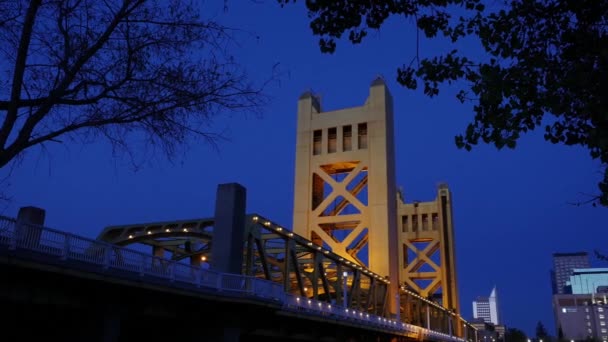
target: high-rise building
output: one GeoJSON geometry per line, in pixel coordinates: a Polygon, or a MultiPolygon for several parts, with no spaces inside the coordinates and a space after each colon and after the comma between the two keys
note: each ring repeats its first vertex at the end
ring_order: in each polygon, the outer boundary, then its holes
{"type": "Polygon", "coordinates": [[[571,294],[589,294],[602,292],[601,288],[602,288],[608,285],[608,268],[585,268],[583,269],[574,269],[572,274],[567,282],[567,286],[571,289],[571,294]]]}
{"type": "Polygon", "coordinates": [[[496,287],[494,287],[491,292],[490,297],[478,297],[473,303],[473,312],[474,318],[482,318],[485,322],[492,323],[495,325],[499,325],[500,323],[498,305],[498,301],[496,287]]]}
{"type": "Polygon", "coordinates": [[[573,269],[586,268],[590,267],[589,257],[587,252],[576,252],[574,253],[553,253],[553,269],[551,273],[553,277],[552,282],[553,294],[560,294],[571,293],[566,286],[570,276],[573,274],[573,269]]]}
{"type": "Polygon", "coordinates": [[[584,269],[574,269],[566,284],[571,293],[569,294],[555,294],[553,297],[553,305],[556,323],[557,335],[562,337],[566,340],[576,340],[595,339],[604,341],[608,341],[608,297],[608,268],[586,268],[584,269]]]}
{"type": "Polygon", "coordinates": [[[583,340],[594,339],[604,341],[608,341],[608,314],[608,302],[605,294],[558,294],[553,296],[553,305],[556,322],[557,336],[561,336],[564,340],[583,340]]]}

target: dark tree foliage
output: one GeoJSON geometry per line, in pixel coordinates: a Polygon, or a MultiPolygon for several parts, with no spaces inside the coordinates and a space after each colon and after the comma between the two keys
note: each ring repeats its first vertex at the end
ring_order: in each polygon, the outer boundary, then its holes
{"type": "Polygon", "coordinates": [[[243,71],[228,53],[229,44],[233,38],[231,30],[214,21],[204,20],[200,17],[200,1],[144,0],[0,0],[0,168],[17,159],[28,149],[65,138],[84,140],[106,137],[117,147],[128,149],[134,140],[143,141],[145,146],[158,146],[170,156],[177,146],[188,142],[189,137],[201,137],[212,144],[218,136],[209,126],[217,115],[226,111],[255,109],[265,102],[259,87],[252,85],[243,71]]]}
{"type": "Polygon", "coordinates": [[[508,328],[505,334],[506,335],[504,340],[507,342],[527,342],[527,338],[526,334],[522,331],[516,328],[508,328]]]}
{"type": "MultiPolygon", "coordinates": [[[[608,72],[608,2],[592,0],[514,0],[502,4],[492,3],[497,10],[488,12],[480,0],[388,0],[384,1],[310,0],[305,2],[311,19],[310,25],[314,35],[320,36],[320,51],[332,53],[336,48],[336,40],[347,34],[350,41],[355,44],[360,43],[369,30],[378,30],[389,16],[414,18],[418,30],[429,38],[441,35],[455,42],[464,37],[476,37],[488,56],[487,60],[479,60],[455,49],[444,55],[421,59],[416,55],[412,62],[397,69],[397,80],[405,87],[415,89],[421,81],[426,95],[437,96],[441,84],[462,80],[466,85],[457,96],[460,101],[473,101],[475,116],[462,135],[456,137],[456,146],[469,150],[480,142],[493,144],[498,148],[514,148],[519,136],[538,127],[544,128],[544,139],[555,144],[578,145],[588,149],[592,158],[600,160],[604,174],[598,185],[599,193],[587,202],[608,206],[608,72]]],[[[278,0],[282,5],[296,0],[278,0]]]]}
{"type": "Polygon", "coordinates": [[[536,338],[539,339],[545,339],[545,342],[548,335],[546,329],[541,321],[538,321],[536,327],[536,338]]]}

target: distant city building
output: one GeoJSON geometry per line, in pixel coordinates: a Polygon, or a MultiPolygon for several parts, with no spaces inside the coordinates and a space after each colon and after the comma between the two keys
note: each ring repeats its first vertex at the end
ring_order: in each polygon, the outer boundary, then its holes
{"type": "Polygon", "coordinates": [[[572,274],[569,279],[567,285],[571,290],[571,294],[590,294],[594,293],[605,292],[605,289],[608,284],[608,268],[585,268],[583,269],[574,269],[572,274]]]}
{"type": "Polygon", "coordinates": [[[474,318],[468,322],[476,329],[477,333],[477,340],[480,342],[495,342],[499,340],[499,335],[493,323],[487,322],[482,318],[474,318]]]}
{"type": "Polygon", "coordinates": [[[570,293],[570,290],[566,288],[567,282],[575,269],[589,268],[590,266],[589,257],[587,252],[578,252],[574,253],[553,253],[553,270],[551,271],[552,279],[552,284],[553,294],[561,294],[570,293]]]}
{"type": "Polygon", "coordinates": [[[498,301],[496,287],[494,287],[491,292],[490,297],[478,297],[473,303],[473,312],[474,318],[481,318],[486,322],[491,323],[495,325],[499,325],[500,323],[498,305],[498,301]]]}
{"type": "Polygon", "coordinates": [[[557,334],[559,337],[560,329],[564,340],[578,340],[595,339],[603,341],[608,341],[608,320],[605,318],[608,313],[608,307],[606,294],[558,294],[553,296],[553,304],[556,323],[557,334]]]}

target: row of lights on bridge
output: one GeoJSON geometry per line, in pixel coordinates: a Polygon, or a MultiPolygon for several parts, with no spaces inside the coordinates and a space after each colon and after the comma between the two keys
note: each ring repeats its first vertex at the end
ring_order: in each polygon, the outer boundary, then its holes
{"type": "MultiPolygon", "coordinates": [[[[168,228],[164,229],[165,234],[166,233],[169,233],[173,231],[171,230],[173,229],[168,228]]],[[[203,255],[200,257],[201,261],[206,261],[207,259],[207,257],[203,255]]],[[[152,230],[148,230],[147,232],[146,230],[146,235],[151,235],[153,234],[152,230]]],[[[184,228],[183,227],[182,232],[188,232],[191,231],[187,228],[184,228]]],[[[132,234],[131,233],[128,237],[129,239],[133,239],[135,236],[132,234]]]]}
{"type": "MultiPolygon", "coordinates": [[[[174,230],[173,230],[169,228],[165,228],[164,232],[167,233],[173,232],[174,230]]],[[[152,230],[148,230],[147,232],[146,230],[146,235],[152,235],[153,233],[153,231],[152,230]]],[[[132,239],[136,236],[132,234],[131,233],[128,237],[130,239],[132,239]]],[[[187,228],[183,228],[182,231],[185,232],[189,232],[189,229],[187,228]]],[[[180,230],[176,230],[175,231],[179,231],[180,230]]],[[[136,235],[138,235],[137,233],[136,235]]]]}
{"type": "MultiPolygon", "coordinates": [[[[372,272],[355,263],[345,259],[333,253],[329,250],[325,250],[320,246],[314,247],[312,242],[308,240],[307,246],[311,248],[322,252],[326,255],[332,254],[333,257],[338,259],[338,261],[343,262],[347,265],[351,266],[354,268],[358,269],[364,273],[381,281],[387,284],[390,284],[390,281],[385,279],[379,275],[372,272]]],[[[273,223],[268,220],[264,220],[263,225],[283,234],[287,235],[289,237],[293,237],[295,233],[289,232],[285,233],[283,232],[284,228],[273,223]]],[[[259,223],[260,219],[258,216],[253,216],[252,220],[259,223]]],[[[299,237],[303,240],[307,240],[306,239],[299,237]]]]}
{"type": "MultiPolygon", "coordinates": [[[[453,316],[458,316],[464,323],[463,324],[466,328],[466,321],[463,317],[459,315],[454,312],[450,311],[436,303],[429,300],[421,296],[414,292],[408,290],[403,286],[401,286],[400,289],[413,296],[423,301],[428,304],[433,306],[443,311],[447,312],[453,316]]],[[[530,342],[532,341],[527,341],[530,342]]]]}
{"type": "MultiPolygon", "coordinates": [[[[370,318],[370,314],[355,310],[346,308],[344,310],[346,314],[352,313],[355,317],[357,316],[368,319],[370,318]]],[[[387,319],[388,318],[377,316],[377,320],[384,323],[389,323],[396,326],[399,322],[395,320],[387,319]]],[[[441,332],[432,331],[432,334],[447,337],[451,337],[451,335],[441,332]]],[[[296,297],[297,304],[301,304],[302,300],[300,297],[296,297]]],[[[306,301],[308,305],[312,305],[312,300],[308,299],[306,301]]],[[[323,307],[323,303],[317,302],[318,307],[321,308],[323,307]]],[[[407,323],[401,322],[401,327],[405,327],[407,323]]],[[[332,306],[328,303],[326,307],[331,310],[332,306]]],[[[529,339],[528,342],[532,342],[529,339]]],[[[575,341],[570,341],[573,342],[575,341]]]]}

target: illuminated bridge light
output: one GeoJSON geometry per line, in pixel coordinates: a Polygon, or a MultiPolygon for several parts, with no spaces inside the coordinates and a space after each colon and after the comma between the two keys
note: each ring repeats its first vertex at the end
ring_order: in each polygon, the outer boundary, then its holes
{"type": "Polygon", "coordinates": [[[271,224],[271,222],[269,221],[267,221],[263,224],[266,226],[270,226],[271,224]]]}
{"type": "Polygon", "coordinates": [[[317,248],[317,250],[321,250],[322,249],[319,245],[317,248]]]}
{"type": "Polygon", "coordinates": [[[170,232],[170,229],[167,228],[166,230],[165,228],[165,232],[168,232],[166,233],[170,232]]]}
{"type": "Polygon", "coordinates": [[[329,254],[329,251],[325,250],[327,251],[324,251],[324,254],[329,254]]]}
{"type": "Polygon", "coordinates": [[[290,238],[291,237],[293,236],[293,232],[292,234],[291,232],[287,234],[290,238]]]}
{"type": "Polygon", "coordinates": [[[296,297],[296,301],[300,302],[298,301],[300,301],[300,297],[296,297]]]}
{"type": "Polygon", "coordinates": [[[312,303],[311,300],[308,300],[308,304],[311,304],[312,303]]]}
{"type": "Polygon", "coordinates": [[[282,231],[284,229],[281,227],[276,227],[277,232],[278,231],[282,231]]]}
{"type": "Polygon", "coordinates": [[[133,238],[133,235],[129,235],[128,238],[131,239],[133,238]]]}
{"type": "Polygon", "coordinates": [[[147,231],[148,236],[149,235],[153,233],[151,231],[147,231]]]}
{"type": "Polygon", "coordinates": [[[201,256],[201,260],[204,261],[208,260],[207,259],[206,256],[202,255],[204,256],[201,256]]]}
{"type": "Polygon", "coordinates": [[[253,216],[252,220],[255,222],[258,221],[259,217],[257,216],[253,216]]]}
{"type": "Polygon", "coordinates": [[[308,246],[312,246],[312,242],[308,242],[307,244],[308,246]]]}
{"type": "Polygon", "coordinates": [[[188,229],[187,228],[183,228],[184,233],[185,232],[188,232],[188,229]]]}
{"type": "Polygon", "coordinates": [[[331,309],[331,304],[328,304],[328,309],[331,309]]]}

